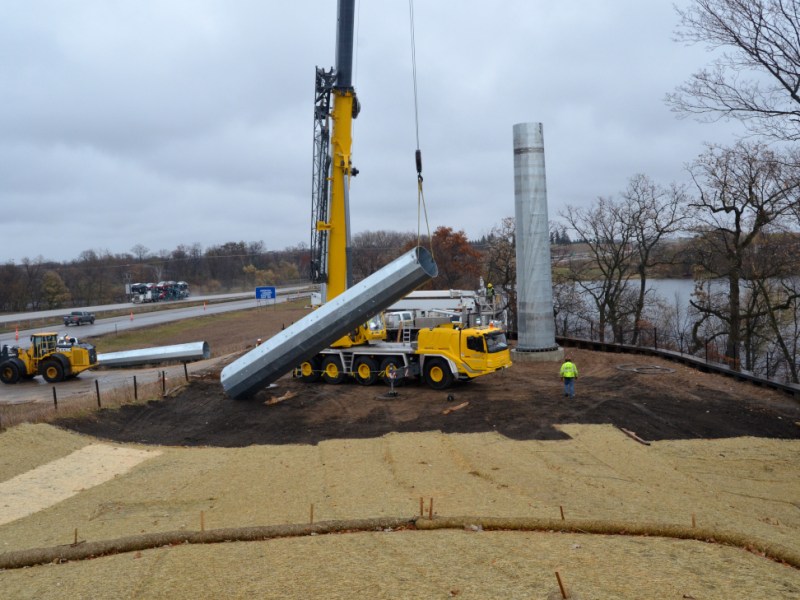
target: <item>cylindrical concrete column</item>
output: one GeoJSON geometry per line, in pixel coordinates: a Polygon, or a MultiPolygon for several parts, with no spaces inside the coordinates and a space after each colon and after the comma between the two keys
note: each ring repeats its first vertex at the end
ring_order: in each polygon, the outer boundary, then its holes
{"type": "Polygon", "coordinates": [[[550,250],[542,123],[521,123],[513,126],[515,208],[516,230],[516,243],[518,352],[543,352],[557,349],[555,341],[550,250]]]}

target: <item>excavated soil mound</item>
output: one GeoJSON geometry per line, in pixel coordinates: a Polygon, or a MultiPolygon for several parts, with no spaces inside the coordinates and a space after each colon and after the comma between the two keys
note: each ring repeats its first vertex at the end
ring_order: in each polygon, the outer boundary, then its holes
{"type": "Polygon", "coordinates": [[[515,363],[509,370],[438,392],[414,382],[397,389],[397,397],[387,397],[388,388],[381,386],[306,384],[287,376],[249,401],[227,399],[214,372],[194,381],[174,397],[114,410],[103,410],[84,418],[60,420],[57,425],[94,436],[118,441],[163,445],[241,447],[256,444],[315,444],[330,439],[375,438],[390,432],[441,431],[447,433],[496,432],[515,440],[561,440],[568,436],[553,426],[566,423],[611,424],[629,431],[646,440],[720,438],[747,436],[787,439],[800,439],[800,403],[784,394],[648,357],[640,365],[633,357],[576,350],[572,354],[580,370],[576,399],[564,398],[556,364],[515,363]]]}

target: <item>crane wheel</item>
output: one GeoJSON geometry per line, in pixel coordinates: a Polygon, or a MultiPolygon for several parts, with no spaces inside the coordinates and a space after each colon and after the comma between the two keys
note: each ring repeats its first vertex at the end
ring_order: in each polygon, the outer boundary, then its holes
{"type": "Polygon", "coordinates": [[[20,366],[13,360],[9,360],[0,365],[0,381],[6,384],[14,384],[18,382],[21,376],[20,366]]]}
{"type": "Polygon", "coordinates": [[[327,356],[322,362],[322,378],[326,383],[333,384],[339,384],[343,382],[345,378],[345,373],[343,369],[342,364],[339,358],[335,356],[327,356]]]}
{"type": "Polygon", "coordinates": [[[435,358],[426,360],[423,372],[424,379],[428,386],[436,390],[441,390],[449,388],[454,383],[454,376],[448,364],[444,359],[438,358],[435,358]]]}
{"type": "Polygon", "coordinates": [[[319,381],[322,375],[320,370],[319,359],[315,357],[306,361],[302,362],[298,368],[300,378],[303,382],[312,383],[319,381]]]}
{"type": "Polygon", "coordinates": [[[54,383],[62,381],[64,378],[64,368],[61,362],[55,358],[51,358],[43,362],[40,368],[40,371],[45,380],[49,383],[54,383]]]}
{"type": "Polygon", "coordinates": [[[377,364],[372,358],[366,357],[360,357],[355,361],[354,368],[354,377],[359,384],[367,386],[375,384],[377,382],[379,373],[377,364]]]}

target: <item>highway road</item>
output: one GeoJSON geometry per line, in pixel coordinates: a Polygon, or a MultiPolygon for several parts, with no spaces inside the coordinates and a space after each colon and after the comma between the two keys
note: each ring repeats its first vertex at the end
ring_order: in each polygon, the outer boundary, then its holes
{"type": "MultiPolygon", "coordinates": [[[[130,312],[124,315],[110,318],[98,318],[92,326],[87,324],[78,326],[51,325],[21,329],[0,335],[0,344],[27,346],[29,338],[32,333],[48,331],[69,332],[71,336],[79,338],[91,337],[190,318],[270,305],[273,301],[255,301],[252,292],[190,298],[192,302],[203,301],[209,302],[203,305],[183,306],[188,301],[179,301],[156,305],[160,310],[145,312],[135,312],[142,305],[130,303],[78,308],[74,309],[97,313],[125,310],[130,312]]],[[[47,318],[60,317],[73,309],[63,310],[20,313],[0,316],[0,324],[13,327],[17,324],[30,325],[47,318]]],[[[300,297],[308,297],[307,286],[278,287],[276,302],[280,303],[300,297]]]]}
{"type": "MultiPolygon", "coordinates": [[[[110,369],[85,371],[77,378],[50,385],[39,377],[12,385],[0,384],[0,404],[52,403],[55,387],[59,403],[71,398],[92,396],[98,384],[102,394],[116,388],[127,387],[133,388],[133,376],[137,376],[137,385],[144,385],[158,381],[161,370],[166,372],[167,388],[173,387],[184,379],[183,365],[142,369],[110,369]]],[[[67,332],[78,339],[207,315],[272,305],[273,300],[261,301],[255,300],[252,293],[191,298],[192,301],[205,300],[214,302],[206,305],[180,306],[181,302],[172,302],[163,310],[141,313],[133,312],[133,320],[130,315],[96,320],[93,325],[44,327],[19,330],[19,342],[14,332],[0,336],[0,347],[4,344],[27,347],[30,333],[45,331],[67,332]]],[[[67,314],[68,310],[21,313],[4,316],[5,323],[28,322],[67,314]]],[[[281,303],[310,295],[307,286],[278,288],[276,303],[281,303]]],[[[132,310],[140,305],[129,304],[76,308],[97,313],[105,311],[132,310]]],[[[189,372],[205,369],[218,360],[214,359],[187,364],[189,372]]]]}

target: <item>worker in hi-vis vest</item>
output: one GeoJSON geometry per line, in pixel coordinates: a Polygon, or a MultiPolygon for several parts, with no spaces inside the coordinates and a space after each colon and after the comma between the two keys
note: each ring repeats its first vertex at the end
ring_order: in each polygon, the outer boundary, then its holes
{"type": "Polygon", "coordinates": [[[560,376],[564,384],[564,396],[568,396],[573,399],[575,395],[575,380],[578,376],[578,371],[576,366],[572,361],[571,356],[566,356],[560,370],[560,376]]]}

